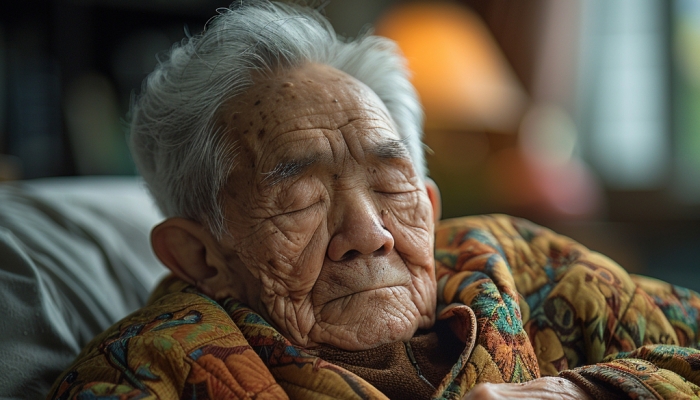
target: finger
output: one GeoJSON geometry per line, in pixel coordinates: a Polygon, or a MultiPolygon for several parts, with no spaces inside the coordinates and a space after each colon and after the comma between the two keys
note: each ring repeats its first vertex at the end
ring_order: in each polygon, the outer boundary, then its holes
{"type": "Polygon", "coordinates": [[[481,383],[474,386],[466,395],[462,400],[492,400],[504,398],[499,394],[499,386],[504,385],[504,384],[481,383]]]}

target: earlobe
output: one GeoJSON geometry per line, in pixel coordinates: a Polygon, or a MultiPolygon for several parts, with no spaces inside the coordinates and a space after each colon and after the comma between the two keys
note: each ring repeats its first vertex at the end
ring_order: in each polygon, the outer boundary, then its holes
{"type": "Polygon", "coordinates": [[[428,196],[432,205],[433,211],[434,221],[437,222],[441,219],[441,198],[439,189],[434,181],[430,178],[426,177],[424,181],[426,188],[428,196]]]}
{"type": "Polygon", "coordinates": [[[201,283],[218,274],[217,263],[218,254],[216,241],[210,233],[200,224],[194,221],[183,218],[168,218],[152,230],[151,235],[152,246],[157,257],[179,278],[193,285],[200,286],[201,283]]]}

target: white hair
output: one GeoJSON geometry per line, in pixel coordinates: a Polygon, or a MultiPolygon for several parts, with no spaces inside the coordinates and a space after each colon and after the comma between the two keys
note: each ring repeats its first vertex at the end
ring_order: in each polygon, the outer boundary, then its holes
{"type": "Polygon", "coordinates": [[[137,166],[162,212],[168,217],[178,216],[192,219],[204,224],[220,239],[227,231],[220,198],[236,158],[235,144],[225,139],[222,123],[218,120],[220,108],[232,98],[241,94],[252,85],[254,72],[270,72],[277,68],[293,68],[309,62],[329,65],[354,77],[372,89],[385,104],[401,137],[407,146],[418,174],[425,178],[426,170],[422,142],[422,110],[414,89],[409,81],[404,59],[395,43],[385,38],[365,34],[349,42],[337,36],[329,22],[318,11],[297,5],[276,3],[266,0],[255,0],[218,10],[219,14],[210,21],[202,34],[184,39],[170,50],[144,82],[141,95],[132,102],[130,117],[131,150],[137,166]]]}

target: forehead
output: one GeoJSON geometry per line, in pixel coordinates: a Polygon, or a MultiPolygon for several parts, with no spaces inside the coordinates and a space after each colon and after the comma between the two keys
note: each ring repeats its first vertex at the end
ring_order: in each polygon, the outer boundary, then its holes
{"type": "Polygon", "coordinates": [[[343,136],[353,136],[358,140],[375,140],[383,136],[393,139],[399,139],[388,112],[383,103],[371,89],[347,74],[328,66],[317,64],[305,64],[304,66],[270,75],[257,77],[253,86],[243,94],[237,97],[225,108],[222,118],[227,127],[231,140],[238,144],[239,149],[252,155],[283,151],[294,144],[324,137],[328,131],[343,131],[343,136]]]}

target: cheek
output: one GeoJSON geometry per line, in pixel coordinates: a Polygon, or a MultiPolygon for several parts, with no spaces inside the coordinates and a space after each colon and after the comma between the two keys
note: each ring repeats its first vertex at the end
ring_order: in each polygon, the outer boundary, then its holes
{"type": "Polygon", "coordinates": [[[394,236],[395,248],[410,270],[412,277],[412,285],[413,301],[421,317],[419,323],[419,328],[428,328],[433,324],[437,298],[436,294],[437,288],[434,264],[434,224],[432,216],[432,207],[427,194],[421,191],[415,191],[401,201],[395,201],[388,205],[390,210],[384,220],[387,228],[394,236]]]}
{"type": "Polygon", "coordinates": [[[249,265],[253,265],[277,280],[281,280],[284,286],[292,290],[308,286],[314,281],[320,270],[325,256],[325,243],[327,243],[326,215],[324,206],[320,204],[298,212],[277,216],[264,221],[254,235],[252,235],[241,250],[246,256],[249,265]]]}
{"type": "Polygon", "coordinates": [[[396,250],[400,253],[407,263],[425,268],[432,271],[433,267],[433,233],[434,229],[430,202],[426,193],[419,191],[414,191],[399,197],[385,200],[383,206],[389,210],[384,220],[387,228],[394,237],[396,250]]]}
{"type": "Polygon", "coordinates": [[[326,222],[326,215],[325,208],[320,203],[302,211],[286,215],[277,216],[270,219],[269,222],[275,235],[271,235],[271,243],[283,254],[288,256],[301,253],[310,245],[314,244],[314,238],[318,236],[316,234],[326,222]]]}

